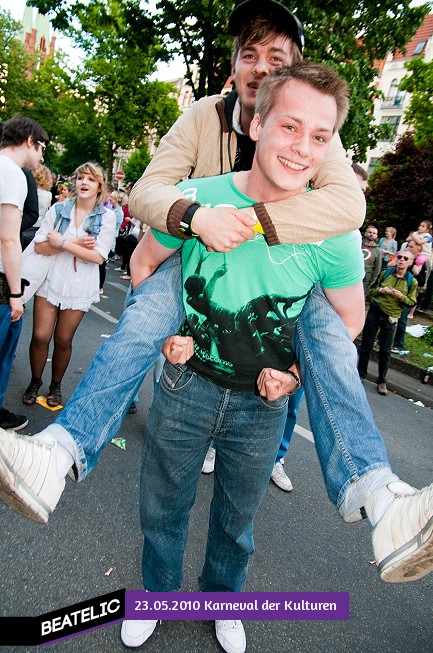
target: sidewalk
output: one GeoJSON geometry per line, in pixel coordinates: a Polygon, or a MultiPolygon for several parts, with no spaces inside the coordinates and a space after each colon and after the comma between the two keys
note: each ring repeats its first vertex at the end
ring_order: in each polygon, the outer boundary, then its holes
{"type": "MultiPolygon", "coordinates": [[[[420,382],[420,373],[416,378],[396,369],[392,367],[394,363],[394,358],[387,375],[387,386],[389,391],[394,392],[408,399],[412,399],[415,401],[420,401],[429,408],[433,408],[433,386],[431,382],[433,378],[433,373],[430,374],[430,381],[427,385],[420,382]]],[[[378,366],[372,355],[368,368],[367,379],[375,383],[377,382],[378,370],[378,366]]],[[[415,368],[421,373],[421,368],[415,368]]]]}
{"type": "MultiPolygon", "coordinates": [[[[420,401],[429,408],[433,408],[433,371],[429,375],[429,380],[427,384],[421,382],[426,373],[423,369],[405,361],[403,357],[391,356],[391,362],[387,377],[387,386],[389,391],[394,392],[413,401],[420,401]]],[[[368,380],[376,384],[378,374],[377,355],[377,351],[373,350],[370,359],[367,376],[368,380]]],[[[419,322],[430,323],[433,316],[432,310],[421,315],[417,314],[417,318],[421,318],[419,322]]],[[[427,359],[426,366],[433,365],[433,359],[427,359]]],[[[357,339],[356,343],[359,348],[360,339],[357,339]]]]}

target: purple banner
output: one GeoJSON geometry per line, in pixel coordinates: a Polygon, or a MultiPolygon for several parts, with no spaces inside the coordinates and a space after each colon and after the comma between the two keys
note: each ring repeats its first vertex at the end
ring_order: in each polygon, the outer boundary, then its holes
{"type": "Polygon", "coordinates": [[[259,620],[349,620],[349,592],[262,592],[222,593],[188,592],[154,593],[143,591],[127,591],[125,602],[125,618],[132,620],[136,619],[145,620],[149,619],[176,620],[219,620],[224,619],[259,620]]]}

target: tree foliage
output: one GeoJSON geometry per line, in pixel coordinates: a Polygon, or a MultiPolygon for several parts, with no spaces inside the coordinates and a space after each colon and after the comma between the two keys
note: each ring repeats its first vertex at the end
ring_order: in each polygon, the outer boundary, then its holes
{"type": "Polygon", "coordinates": [[[124,166],[125,176],[125,181],[126,183],[130,182],[135,183],[142,175],[145,169],[151,160],[151,156],[147,144],[143,144],[139,149],[133,152],[124,166]]]}
{"type": "Polygon", "coordinates": [[[429,9],[429,4],[418,7],[410,7],[411,0],[327,0],[316,1],[299,5],[298,15],[304,23],[306,35],[305,58],[334,66],[339,74],[348,82],[351,92],[351,109],[347,120],[340,133],[345,148],[353,148],[355,160],[364,160],[367,149],[375,146],[378,139],[385,135],[381,126],[375,125],[372,103],[378,94],[375,84],[376,68],[377,61],[385,58],[388,52],[393,52],[404,47],[421,24],[429,9]]]}
{"type": "MultiPolygon", "coordinates": [[[[167,131],[178,115],[177,101],[172,97],[174,87],[158,81],[149,81],[149,75],[155,71],[155,63],[161,51],[160,41],[153,21],[147,13],[141,9],[139,0],[91,0],[84,2],[67,3],[55,0],[36,0],[32,3],[42,12],[50,12],[50,17],[54,26],[63,29],[86,53],[83,65],[78,72],[76,81],[84,91],[87,107],[93,103],[95,114],[85,130],[89,134],[89,125],[94,126],[99,142],[99,153],[109,172],[113,167],[113,158],[120,148],[138,147],[151,132],[160,137],[167,131]]],[[[86,139],[87,145],[91,145],[90,140],[86,139]]]]}
{"type": "Polygon", "coordinates": [[[0,11],[0,48],[2,56],[0,67],[0,116],[3,121],[11,117],[16,113],[22,113],[31,101],[32,97],[32,86],[29,80],[28,70],[34,66],[35,59],[28,55],[18,38],[21,26],[19,22],[13,20],[9,12],[0,11]]]}
{"type": "Polygon", "coordinates": [[[404,114],[405,123],[413,127],[415,132],[414,136],[416,144],[429,143],[433,133],[433,61],[426,63],[421,59],[414,58],[409,61],[404,65],[410,74],[406,75],[401,81],[399,85],[400,89],[412,93],[410,102],[404,114]]]}
{"type": "Polygon", "coordinates": [[[375,222],[383,231],[388,226],[394,226],[397,230],[399,240],[404,240],[410,231],[415,230],[421,220],[426,219],[433,221],[433,204],[432,199],[433,177],[433,137],[426,144],[417,145],[412,133],[405,133],[396,144],[395,152],[390,152],[384,155],[369,180],[369,188],[366,195],[367,201],[367,218],[369,222],[375,222]]]}
{"type": "MultiPolygon", "coordinates": [[[[67,0],[32,0],[40,11],[50,11],[55,26],[75,35],[93,56],[109,56],[98,41],[97,32],[109,37],[110,49],[129,46],[132,57],[141,58],[150,65],[159,59],[166,60],[175,53],[181,54],[187,66],[187,75],[193,88],[195,98],[219,92],[230,74],[230,59],[231,39],[225,28],[233,5],[232,0],[158,0],[156,17],[150,16],[148,4],[135,0],[90,0],[72,3],[67,0]],[[193,64],[198,64],[200,71],[197,82],[193,80],[193,64]]],[[[306,39],[305,58],[332,65],[348,81],[351,91],[351,112],[341,132],[344,147],[353,149],[355,159],[362,161],[368,148],[374,147],[384,129],[374,124],[372,103],[377,94],[375,83],[375,62],[398,49],[402,49],[418,28],[429,9],[429,4],[412,8],[410,0],[313,0],[311,2],[290,6],[304,23],[306,39]]],[[[128,75],[128,82],[136,86],[141,76],[136,79],[128,75]]]]}
{"type": "Polygon", "coordinates": [[[226,29],[227,22],[233,6],[232,0],[159,0],[157,7],[159,11],[157,15],[157,24],[161,33],[168,41],[169,52],[181,55],[186,66],[186,75],[193,89],[194,96],[196,100],[204,96],[220,93],[231,72],[231,61],[232,39],[226,29]],[[193,73],[194,65],[198,65],[199,74],[196,82],[193,73]]]}

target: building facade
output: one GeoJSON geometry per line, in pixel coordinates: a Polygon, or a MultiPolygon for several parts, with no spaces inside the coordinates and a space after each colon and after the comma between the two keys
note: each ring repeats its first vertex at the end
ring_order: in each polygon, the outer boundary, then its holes
{"type": "Polygon", "coordinates": [[[407,44],[405,53],[398,51],[394,54],[389,53],[386,59],[378,63],[379,71],[377,82],[377,88],[383,92],[384,98],[379,98],[375,101],[374,114],[376,124],[390,124],[392,129],[391,139],[379,141],[374,149],[368,151],[367,160],[364,166],[371,172],[381,157],[387,152],[393,149],[396,140],[408,129],[404,122],[404,112],[410,101],[411,94],[399,90],[398,86],[402,79],[408,72],[404,66],[406,62],[415,57],[421,58],[427,63],[433,60],[433,13],[425,17],[423,24],[417,31],[412,40],[407,44]]]}

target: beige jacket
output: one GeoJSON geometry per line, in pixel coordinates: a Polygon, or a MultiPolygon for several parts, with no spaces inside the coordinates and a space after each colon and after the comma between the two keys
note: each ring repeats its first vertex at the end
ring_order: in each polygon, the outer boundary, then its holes
{"type": "MultiPolygon", "coordinates": [[[[224,112],[224,102],[220,96],[203,97],[180,117],[161,141],[157,151],[141,178],[132,189],[129,199],[129,206],[131,214],[158,230],[184,237],[178,230],[180,220],[191,203],[174,185],[188,177],[205,177],[231,172],[235,159],[237,143],[236,134],[228,125],[224,112]]],[[[314,180],[314,191],[274,203],[256,204],[254,208],[270,245],[281,243],[309,243],[329,238],[360,227],[365,219],[365,200],[337,133],[330,143],[326,160],[314,180]]]]}

